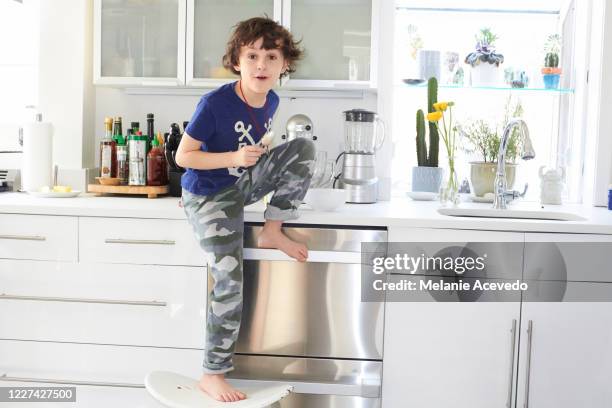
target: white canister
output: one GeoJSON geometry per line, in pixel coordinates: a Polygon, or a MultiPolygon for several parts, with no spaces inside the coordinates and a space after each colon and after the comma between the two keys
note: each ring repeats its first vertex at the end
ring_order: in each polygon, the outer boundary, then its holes
{"type": "Polygon", "coordinates": [[[38,113],[34,122],[24,124],[22,128],[23,138],[22,176],[22,191],[38,191],[42,187],[47,186],[52,187],[52,169],[53,127],[51,123],[42,121],[42,115],[38,113]]]}
{"type": "Polygon", "coordinates": [[[545,166],[541,166],[539,169],[540,185],[540,199],[542,204],[548,204],[557,205],[562,204],[562,194],[564,186],[565,172],[565,168],[555,169],[549,169],[544,172],[545,166]]]}

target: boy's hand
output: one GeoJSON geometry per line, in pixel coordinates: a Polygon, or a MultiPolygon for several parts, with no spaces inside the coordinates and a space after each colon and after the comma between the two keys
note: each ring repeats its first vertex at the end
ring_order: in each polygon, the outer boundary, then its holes
{"type": "Polygon", "coordinates": [[[233,158],[234,158],[233,162],[235,167],[250,167],[257,163],[259,157],[266,151],[262,147],[250,145],[246,145],[239,149],[238,151],[234,152],[233,158]]]}

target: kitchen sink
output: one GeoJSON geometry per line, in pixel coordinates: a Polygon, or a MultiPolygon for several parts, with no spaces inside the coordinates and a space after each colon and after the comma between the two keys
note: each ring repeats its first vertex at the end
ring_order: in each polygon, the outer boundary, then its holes
{"type": "Polygon", "coordinates": [[[438,213],[449,216],[462,217],[500,218],[524,219],[545,220],[570,221],[585,221],[586,218],[572,213],[555,211],[551,211],[540,209],[496,209],[488,207],[486,208],[439,208],[438,213]]]}

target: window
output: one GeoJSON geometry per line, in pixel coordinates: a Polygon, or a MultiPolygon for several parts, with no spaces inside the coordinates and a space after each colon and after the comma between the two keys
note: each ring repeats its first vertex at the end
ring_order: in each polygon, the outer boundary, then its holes
{"type": "Polygon", "coordinates": [[[0,151],[8,151],[21,150],[18,141],[18,130],[19,124],[26,120],[31,120],[33,112],[26,109],[27,105],[37,105],[37,90],[38,74],[37,70],[38,38],[38,0],[1,0],[0,6],[0,59],[0,151]]]}
{"type": "MultiPolygon", "coordinates": [[[[393,189],[396,194],[411,190],[411,167],[416,165],[416,113],[418,109],[427,110],[427,89],[424,85],[406,85],[405,79],[418,79],[421,72],[428,71],[417,57],[417,49],[432,50],[439,58],[440,70],[438,100],[454,101],[453,122],[465,125],[481,118],[501,134],[506,105],[509,101],[513,107],[519,101],[523,111],[522,117],[527,122],[536,153],[535,159],[527,161],[517,159],[518,166],[514,189],[521,191],[526,183],[530,184],[525,200],[539,201],[540,190],[538,172],[540,166],[555,167],[564,166],[567,171],[565,201],[580,202],[580,185],[582,181],[584,134],[582,130],[584,110],[579,109],[584,92],[580,76],[587,69],[576,55],[584,55],[587,41],[578,28],[589,24],[576,22],[576,15],[584,16],[589,13],[576,13],[573,0],[511,0],[493,2],[481,0],[402,0],[396,2],[393,135],[396,148],[392,165],[393,189]],[[499,80],[496,86],[474,87],[470,85],[470,66],[464,62],[467,55],[475,49],[476,36],[482,28],[489,28],[498,38],[495,43],[496,52],[504,55],[504,62],[500,65],[499,80]],[[545,43],[551,34],[560,34],[562,43],[560,66],[563,70],[560,88],[555,90],[544,89],[541,69],[544,65],[545,43]],[[517,78],[527,76],[528,82],[523,89],[513,88],[506,80],[512,71],[517,78]]],[[[470,162],[482,159],[463,150],[467,143],[463,139],[459,145],[457,164],[459,182],[470,178],[470,162]]],[[[446,168],[448,162],[440,139],[439,166],[446,168]]],[[[577,2],[576,8],[587,2],[577,2]]]]}

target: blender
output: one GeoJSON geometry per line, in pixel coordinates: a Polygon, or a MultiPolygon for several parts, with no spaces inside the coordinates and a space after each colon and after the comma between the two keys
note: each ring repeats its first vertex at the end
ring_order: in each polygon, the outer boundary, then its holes
{"type": "Polygon", "coordinates": [[[339,168],[338,163],[343,156],[342,172],[335,177],[334,188],[338,182],[340,188],[344,188],[347,194],[346,203],[376,203],[378,193],[378,181],[375,168],[375,153],[383,145],[385,134],[384,123],[375,112],[359,109],[353,109],[343,112],[345,150],[336,158],[336,167],[339,168]]]}

